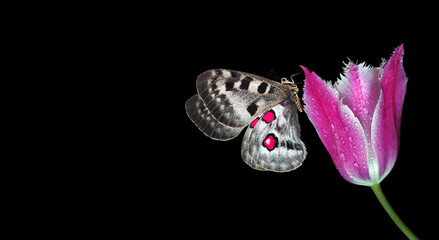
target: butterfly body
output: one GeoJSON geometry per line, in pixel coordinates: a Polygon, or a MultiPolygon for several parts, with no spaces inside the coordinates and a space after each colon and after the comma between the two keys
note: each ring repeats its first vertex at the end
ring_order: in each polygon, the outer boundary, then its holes
{"type": "Polygon", "coordinates": [[[188,116],[203,133],[212,139],[225,141],[235,138],[242,131],[244,127],[249,126],[243,139],[241,150],[243,160],[251,167],[258,170],[268,170],[278,172],[290,171],[301,165],[306,156],[306,147],[300,139],[300,126],[298,122],[297,110],[300,105],[297,98],[297,87],[293,84],[283,84],[255,75],[232,70],[218,69],[213,69],[204,72],[197,77],[196,84],[198,93],[186,101],[186,111],[188,116]]]}

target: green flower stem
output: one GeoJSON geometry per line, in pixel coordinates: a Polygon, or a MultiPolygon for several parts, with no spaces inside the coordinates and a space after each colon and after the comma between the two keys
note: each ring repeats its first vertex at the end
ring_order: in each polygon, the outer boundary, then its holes
{"type": "Polygon", "coordinates": [[[372,189],[379,201],[393,221],[408,238],[412,240],[419,240],[419,239],[404,223],[399,217],[393,209],[384,195],[380,186],[380,184],[376,184],[371,186],[372,189]]]}

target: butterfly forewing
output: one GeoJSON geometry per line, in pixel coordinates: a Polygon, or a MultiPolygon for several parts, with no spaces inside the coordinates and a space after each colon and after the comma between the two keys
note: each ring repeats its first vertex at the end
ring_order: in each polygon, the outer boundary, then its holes
{"type": "Polygon", "coordinates": [[[196,83],[198,93],[189,99],[186,103],[186,111],[188,116],[204,134],[215,140],[229,140],[237,136],[245,126],[250,125],[243,139],[241,152],[243,160],[254,169],[281,172],[290,171],[300,166],[306,156],[305,146],[300,139],[300,127],[298,121],[296,99],[290,88],[280,83],[269,80],[265,78],[243,72],[221,69],[212,69],[204,72],[198,76],[196,83]]]}
{"type": "Polygon", "coordinates": [[[231,70],[219,69],[215,69],[206,71],[198,76],[197,81],[197,90],[200,97],[209,111],[215,119],[224,124],[231,127],[245,127],[256,117],[276,105],[283,100],[288,97],[291,91],[283,85],[255,75],[231,70]]]}

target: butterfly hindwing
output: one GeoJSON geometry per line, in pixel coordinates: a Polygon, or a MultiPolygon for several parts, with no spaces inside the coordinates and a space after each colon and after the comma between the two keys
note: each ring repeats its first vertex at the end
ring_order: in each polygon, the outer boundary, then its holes
{"type": "Polygon", "coordinates": [[[200,99],[198,93],[192,97],[186,102],[186,112],[189,117],[198,127],[204,134],[216,140],[229,140],[235,138],[241,132],[243,128],[233,128],[225,125],[216,120],[210,113],[205,106],[202,100],[200,99]]]}
{"type": "Polygon", "coordinates": [[[242,141],[241,150],[241,154],[243,159],[245,163],[254,169],[262,171],[266,170],[256,163],[250,155],[248,151],[249,151],[250,138],[252,134],[253,130],[258,122],[261,120],[261,117],[257,117],[259,118],[254,119],[250,125],[248,127],[242,141]]]}
{"type": "Polygon", "coordinates": [[[241,150],[243,160],[250,166],[258,170],[268,170],[278,172],[284,172],[293,170],[300,166],[306,157],[306,149],[304,144],[300,138],[300,126],[298,122],[297,109],[295,101],[290,97],[274,107],[253,121],[248,128],[244,137],[241,150]]]}

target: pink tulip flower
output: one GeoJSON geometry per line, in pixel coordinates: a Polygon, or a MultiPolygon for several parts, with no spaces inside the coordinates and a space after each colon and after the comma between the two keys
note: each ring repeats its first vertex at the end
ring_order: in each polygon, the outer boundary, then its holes
{"type": "Polygon", "coordinates": [[[364,63],[356,64],[349,62],[344,69],[344,73],[334,85],[324,81],[315,73],[302,66],[306,76],[303,98],[305,105],[304,109],[342,177],[348,181],[358,185],[371,186],[383,206],[401,230],[412,239],[417,239],[415,235],[409,230],[399,218],[388,203],[382,192],[379,184],[391,171],[396,161],[399,149],[400,137],[401,117],[407,82],[407,78],[403,66],[403,56],[404,52],[403,45],[399,45],[395,50],[392,56],[388,61],[384,61],[380,67],[371,67],[364,63]]]}
{"type": "Polygon", "coordinates": [[[336,167],[345,180],[355,184],[370,186],[381,182],[391,170],[395,164],[399,149],[401,117],[403,103],[406,91],[407,79],[403,68],[402,61],[404,51],[402,44],[395,51],[389,61],[385,62],[378,68],[368,66],[364,63],[357,65],[352,62],[348,63],[341,78],[333,85],[323,81],[315,73],[311,73],[306,67],[302,67],[306,76],[303,99],[305,103],[305,111],[316,129],[321,140],[331,156],[336,167]]]}

